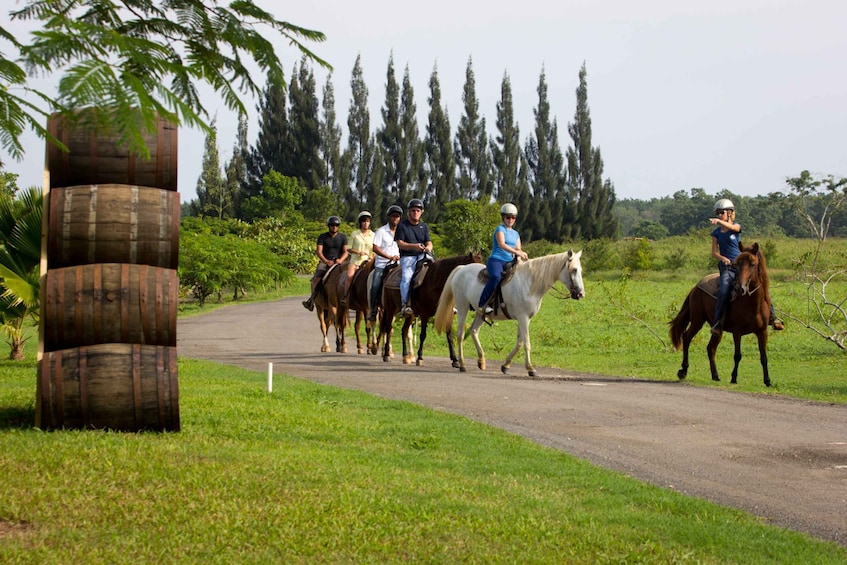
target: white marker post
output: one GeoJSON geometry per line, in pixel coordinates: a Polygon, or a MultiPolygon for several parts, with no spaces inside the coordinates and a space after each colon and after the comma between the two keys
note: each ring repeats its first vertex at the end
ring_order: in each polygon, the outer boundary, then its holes
{"type": "Polygon", "coordinates": [[[272,393],[273,387],[273,362],[269,363],[268,362],[267,383],[267,387],[268,393],[272,393]]]}

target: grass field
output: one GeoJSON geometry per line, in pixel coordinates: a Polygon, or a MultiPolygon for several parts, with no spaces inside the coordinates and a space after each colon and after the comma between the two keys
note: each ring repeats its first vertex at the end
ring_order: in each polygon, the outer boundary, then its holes
{"type": "Polygon", "coordinates": [[[182,432],[177,433],[41,432],[31,427],[35,364],[0,361],[0,562],[113,564],[158,563],[518,562],[537,563],[844,563],[847,559],[846,549],[766,525],[750,515],[641,483],[485,425],[421,407],[279,376],[272,396],[261,389],[262,375],[202,361],[180,360],[182,432]]]}

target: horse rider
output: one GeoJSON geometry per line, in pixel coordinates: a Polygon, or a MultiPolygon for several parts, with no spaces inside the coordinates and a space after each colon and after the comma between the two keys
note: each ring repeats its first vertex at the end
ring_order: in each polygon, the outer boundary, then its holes
{"type": "Polygon", "coordinates": [[[351,233],[348,249],[351,258],[348,264],[347,274],[347,278],[345,282],[345,289],[342,302],[346,303],[353,277],[358,268],[369,260],[373,251],[373,245],[374,233],[371,229],[372,214],[368,211],[364,210],[359,213],[357,220],[358,228],[351,233]]]}
{"type": "Polygon", "coordinates": [[[339,231],[341,221],[338,216],[332,215],[327,220],[328,231],[321,234],[317,237],[316,253],[320,261],[311,280],[311,293],[308,299],[302,302],[303,306],[310,311],[314,311],[314,299],[324,276],[331,267],[342,263],[348,258],[347,241],[347,236],[339,231]]]}
{"type": "Polygon", "coordinates": [[[424,209],[422,200],[413,197],[407,205],[407,217],[400,222],[395,233],[395,239],[399,249],[401,273],[400,291],[402,304],[401,311],[403,315],[413,315],[414,313],[409,302],[411,282],[418,261],[432,254],[433,246],[428,225],[421,220],[424,209]]]}
{"type": "MultiPolygon", "coordinates": [[[[715,204],[714,209],[716,217],[710,218],[710,224],[717,227],[711,232],[712,240],[712,255],[718,262],[720,277],[720,284],[717,298],[714,322],[710,331],[717,336],[722,330],[724,311],[730,298],[730,293],[736,279],[736,271],[732,263],[741,252],[740,243],[741,226],[735,221],[735,207],[731,200],[722,197],[715,204]]],[[[766,296],[770,309],[769,325],[778,331],[784,329],[784,324],[776,318],[771,298],[766,296]]]]}
{"type": "Polygon", "coordinates": [[[478,303],[479,309],[484,309],[484,314],[491,314],[493,310],[489,303],[502,278],[502,273],[506,264],[512,261],[516,257],[526,261],[528,257],[521,247],[521,239],[519,234],[514,228],[517,217],[517,207],[511,203],[505,203],[500,210],[502,223],[498,225],[493,234],[492,240],[492,250],[486,263],[488,275],[488,280],[483,290],[478,303]]]}
{"type": "Polygon", "coordinates": [[[387,215],[387,223],[379,228],[374,235],[373,244],[373,251],[375,255],[375,260],[369,299],[369,311],[368,320],[376,321],[378,299],[381,291],[386,268],[391,263],[397,263],[400,258],[398,245],[395,240],[395,232],[403,214],[402,208],[397,205],[393,205],[388,208],[387,215]]]}

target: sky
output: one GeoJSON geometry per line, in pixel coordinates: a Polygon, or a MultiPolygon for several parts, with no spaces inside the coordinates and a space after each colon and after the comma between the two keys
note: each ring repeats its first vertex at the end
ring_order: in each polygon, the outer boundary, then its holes
{"type": "MultiPolygon", "coordinates": [[[[411,5],[385,0],[281,2],[256,0],[279,19],[326,34],[326,42],[310,44],[312,51],[330,63],[339,123],[346,137],[352,67],[359,55],[368,89],[372,133],[380,126],[388,61],[392,55],[399,84],[408,66],[422,135],[428,114],[429,78],[436,67],[453,134],[463,112],[462,94],[468,60],[472,59],[479,105],[489,136],[495,135],[496,106],[504,73],[510,77],[515,114],[523,144],[533,131],[539,76],[545,71],[551,115],[557,120],[562,151],[572,144],[566,126],[573,121],[580,67],[585,63],[594,147],[600,148],[605,167],[604,176],[612,181],[618,199],[660,197],[697,187],[712,193],[725,189],[748,196],[788,190],[784,180],[806,170],[819,175],[847,176],[847,32],[847,3],[830,0],[717,0],[695,3],[664,0],[595,0],[451,1],[437,0],[411,5]]],[[[206,137],[199,129],[179,129],[179,187],[182,201],[193,200],[206,137]]],[[[44,142],[29,134],[24,138],[27,156],[20,164],[3,155],[8,170],[19,174],[19,187],[43,182],[44,142]]],[[[219,151],[223,164],[231,155],[238,120],[235,114],[209,96],[208,109],[217,113],[219,151]]],[[[278,48],[288,76],[301,54],[280,42],[278,48]]],[[[252,144],[257,136],[256,99],[247,99],[250,115],[248,139],[252,144]]],[[[328,75],[324,69],[314,66],[319,95],[328,75]]],[[[4,11],[0,23],[9,24],[4,11]]]]}

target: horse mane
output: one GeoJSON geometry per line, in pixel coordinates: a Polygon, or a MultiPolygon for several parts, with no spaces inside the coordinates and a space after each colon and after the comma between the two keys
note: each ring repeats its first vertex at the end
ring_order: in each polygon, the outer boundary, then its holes
{"type": "Polygon", "coordinates": [[[561,252],[563,253],[554,254],[530,259],[518,265],[518,270],[516,274],[524,270],[529,272],[531,284],[530,290],[530,294],[540,296],[544,294],[554,285],[558,278],[561,271],[568,259],[568,252],[561,252]]]}

